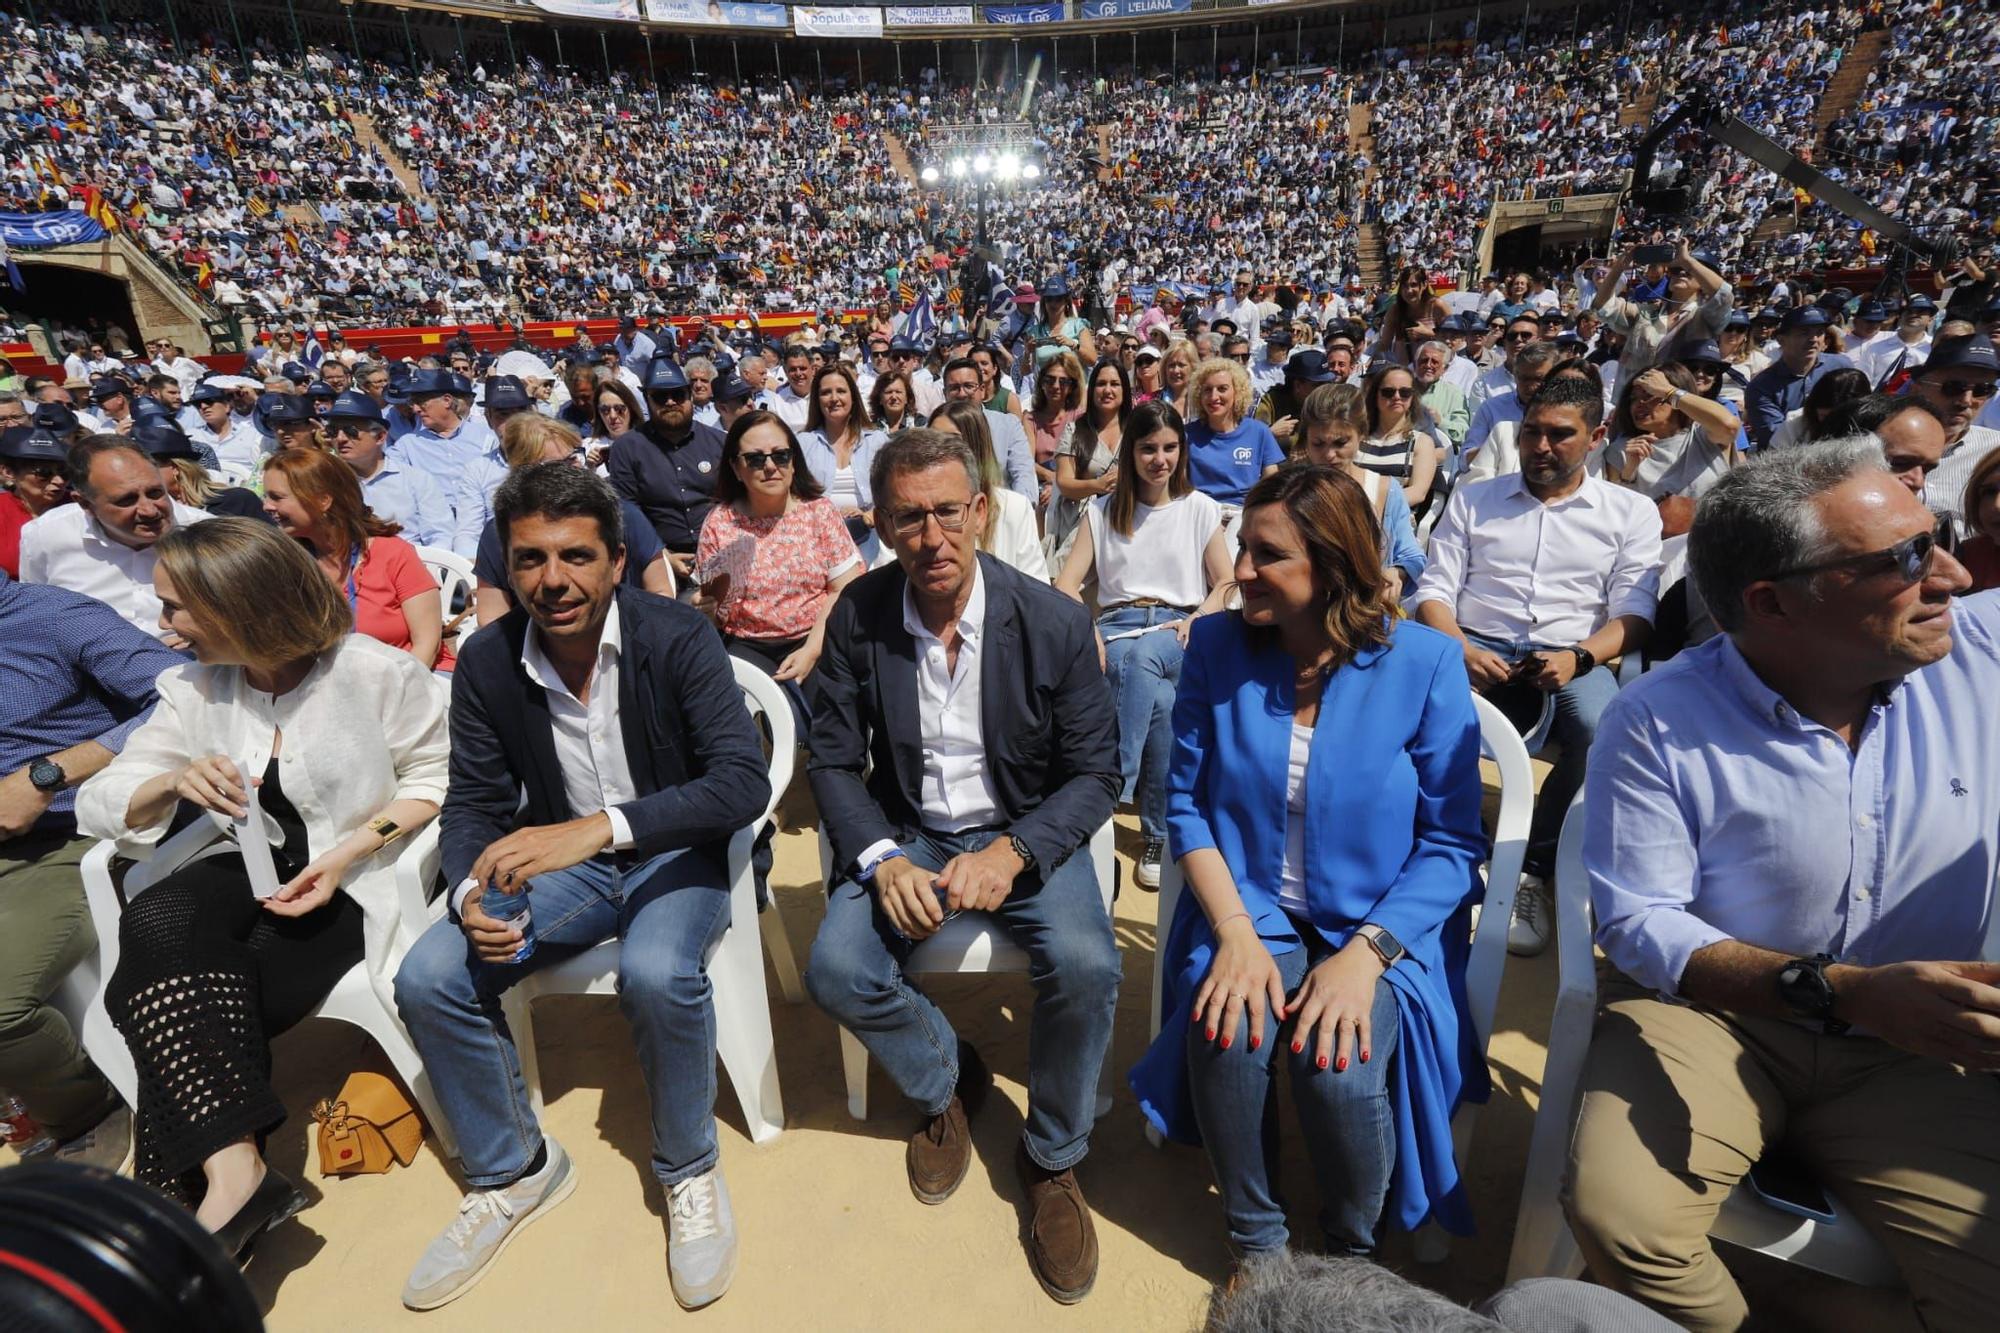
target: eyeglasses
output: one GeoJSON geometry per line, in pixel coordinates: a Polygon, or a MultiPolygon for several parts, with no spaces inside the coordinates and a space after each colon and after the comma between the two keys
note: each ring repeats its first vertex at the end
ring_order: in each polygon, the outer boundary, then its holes
{"type": "Polygon", "coordinates": [[[1226,354],[1227,358],[1244,363],[1248,363],[1251,359],[1251,353],[1247,351],[1242,352],[1226,354]]]}
{"type": "Polygon", "coordinates": [[[738,458],[747,469],[753,471],[760,471],[769,466],[781,469],[790,467],[793,461],[793,452],[789,447],[766,451],[751,451],[739,453],[738,458]]]}
{"type": "Polygon", "coordinates": [[[893,531],[900,536],[914,536],[924,532],[928,520],[935,519],[941,530],[949,532],[963,531],[968,520],[971,507],[970,503],[949,503],[929,508],[912,508],[893,511],[891,521],[893,531]]]}
{"type": "Polygon", "coordinates": [[[1399,399],[1409,399],[1415,397],[1415,391],[1413,387],[1391,386],[1380,386],[1377,391],[1379,397],[1399,399]]]}
{"type": "Polygon", "coordinates": [[[1991,398],[1996,390],[1996,383],[1992,381],[1974,381],[1951,379],[1930,382],[1941,396],[1948,398],[1955,398],[1967,394],[1976,399],[1981,400],[1991,398]]]}
{"type": "Polygon", "coordinates": [[[1688,269],[1681,267],[1669,267],[1667,270],[1667,276],[1671,278],[1686,278],[1692,275],[1688,269]]]}
{"type": "Polygon", "coordinates": [[[1777,580],[1805,577],[1842,568],[1854,569],[1865,575],[1887,571],[1895,572],[1904,584],[1918,583],[1930,574],[1936,550],[1936,538],[1932,531],[1926,529],[1888,548],[1790,569],[1773,576],[1777,580]]]}
{"type": "Polygon", "coordinates": [[[1512,342],[1527,342],[1535,340],[1539,335],[1539,329],[1533,330],[1516,330],[1508,331],[1505,335],[1506,340],[1512,342]]]}
{"type": "Polygon", "coordinates": [[[382,429],[379,425],[372,428],[365,422],[342,420],[325,422],[325,428],[329,436],[337,438],[344,436],[355,438],[364,438],[382,429]]]}
{"type": "Polygon", "coordinates": [[[691,389],[687,388],[679,389],[665,389],[649,391],[649,399],[655,403],[667,403],[687,401],[691,398],[691,389]]]}
{"type": "Polygon", "coordinates": [[[1065,375],[1050,375],[1045,377],[1045,383],[1052,386],[1060,385],[1065,386],[1075,385],[1076,381],[1072,378],[1065,375]]]}

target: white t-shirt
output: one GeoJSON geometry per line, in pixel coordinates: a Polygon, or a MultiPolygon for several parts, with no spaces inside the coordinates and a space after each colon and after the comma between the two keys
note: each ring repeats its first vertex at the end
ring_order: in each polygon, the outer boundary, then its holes
{"type": "Polygon", "coordinates": [[[1296,917],[1309,917],[1304,878],[1304,844],[1306,805],[1306,782],[1313,728],[1296,722],[1292,723],[1286,782],[1287,802],[1286,838],[1278,900],[1282,908],[1296,917]]]}
{"type": "Polygon", "coordinates": [[[853,467],[837,467],[826,493],[826,498],[832,502],[836,509],[844,513],[849,510],[860,508],[857,486],[853,467]]]}
{"type": "Polygon", "coordinates": [[[1118,536],[1110,523],[1108,511],[1113,497],[1107,494],[1092,501],[1085,511],[1091,536],[1099,604],[1106,607],[1143,598],[1155,598],[1175,607],[1195,607],[1209,592],[1203,559],[1206,545],[1223,523],[1221,505],[1205,493],[1193,491],[1159,506],[1134,505],[1131,537],[1118,536]]]}

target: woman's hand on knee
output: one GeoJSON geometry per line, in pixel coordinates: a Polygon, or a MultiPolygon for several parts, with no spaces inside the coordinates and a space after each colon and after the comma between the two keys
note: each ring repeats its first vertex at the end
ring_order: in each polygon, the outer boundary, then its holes
{"type": "Polygon", "coordinates": [[[1249,1028],[1249,1050],[1258,1050],[1265,1040],[1267,1023],[1274,1028],[1286,1015],[1282,977],[1276,962],[1246,914],[1224,923],[1208,973],[1195,995],[1191,1021],[1204,1029],[1206,1041],[1218,1041],[1223,1050],[1229,1048],[1247,1012],[1249,1028]]]}
{"type": "Polygon", "coordinates": [[[1357,936],[1345,947],[1310,970],[1288,1009],[1297,1018],[1292,1045],[1293,1054],[1304,1054],[1308,1043],[1315,1044],[1314,1062],[1319,1069],[1345,1070],[1354,1056],[1366,1063],[1372,1054],[1371,1016],[1378,984],[1385,969],[1374,949],[1357,936]]]}

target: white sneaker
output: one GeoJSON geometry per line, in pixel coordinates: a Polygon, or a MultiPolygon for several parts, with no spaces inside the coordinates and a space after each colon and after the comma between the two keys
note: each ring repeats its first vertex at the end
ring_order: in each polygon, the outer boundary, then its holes
{"type": "Polygon", "coordinates": [[[473,1190],[464,1196],[456,1218],[427,1249],[413,1270],[402,1293],[403,1304],[411,1310],[432,1310],[452,1301],[475,1285],[524,1225],[568,1197],[575,1189],[576,1177],[566,1152],[552,1137],[545,1137],[549,1158],[541,1170],[504,1187],[473,1190]]]}
{"type": "Polygon", "coordinates": [[[1539,955],[1546,949],[1549,939],[1552,907],[1545,882],[1539,875],[1522,874],[1514,900],[1508,935],[1508,950],[1514,956],[1531,957],[1539,955]]]}
{"type": "Polygon", "coordinates": [[[719,1165],[702,1174],[682,1180],[668,1190],[668,1260],[672,1289],[679,1304],[692,1311],[718,1300],[730,1287],[737,1267],[738,1245],[728,1191],[719,1165]]]}
{"type": "Polygon", "coordinates": [[[1142,889],[1157,890],[1160,885],[1166,840],[1159,838],[1148,838],[1134,869],[1134,881],[1142,889]]]}

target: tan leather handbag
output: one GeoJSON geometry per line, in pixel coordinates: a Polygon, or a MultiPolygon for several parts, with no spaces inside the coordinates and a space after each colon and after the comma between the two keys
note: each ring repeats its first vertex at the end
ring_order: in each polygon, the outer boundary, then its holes
{"type": "Polygon", "coordinates": [[[424,1127],[418,1112],[394,1080],[373,1072],[357,1072],[348,1077],[336,1098],[320,1100],[312,1112],[318,1124],[318,1150],[321,1173],[327,1176],[386,1173],[392,1165],[410,1165],[423,1141],[424,1127]]]}

